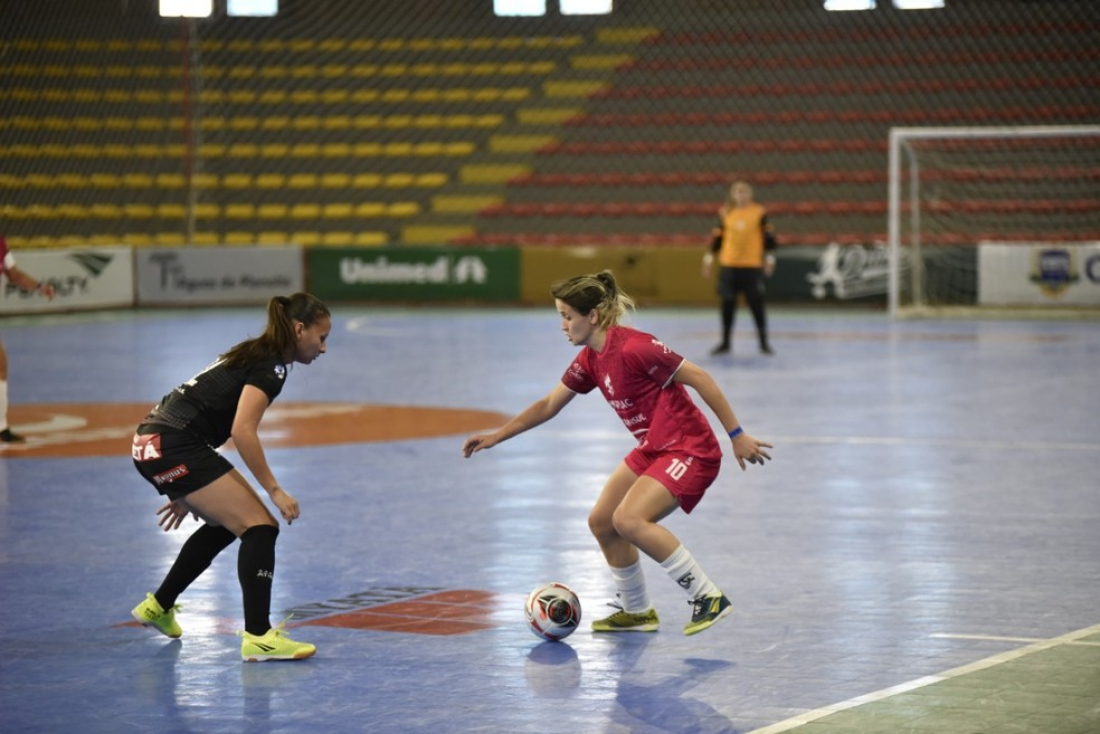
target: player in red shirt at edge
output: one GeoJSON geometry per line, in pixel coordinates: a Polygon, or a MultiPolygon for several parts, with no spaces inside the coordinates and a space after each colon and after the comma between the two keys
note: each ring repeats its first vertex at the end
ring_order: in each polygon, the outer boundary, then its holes
{"type": "Polygon", "coordinates": [[[706,371],[672,351],[652,335],[618,324],[634,301],[617,287],[613,272],[607,269],[597,274],[580,276],[555,283],[551,289],[569,342],[583,348],[554,389],[493,433],[473,436],[464,441],[463,452],[467,458],[537,426],[556,416],[575,396],[598,388],[639,443],[611,474],[589,516],[589,526],[609,564],[617,591],[616,612],[591,624],[595,632],[656,631],[660,621],[649,600],[638,549],[657,562],[687,594],[694,611],[683,632],[689,635],[701,632],[732,612],[731,603],[672,532],[657,524],[679,507],[689,514],[719,474],[722,450],[706,417],[690,398],[685,386],[693,388],[713,412],[731,438],[734,456],[742,469],[771,458],[765,449],[773,447],[745,433],[720,388],[706,371]]]}

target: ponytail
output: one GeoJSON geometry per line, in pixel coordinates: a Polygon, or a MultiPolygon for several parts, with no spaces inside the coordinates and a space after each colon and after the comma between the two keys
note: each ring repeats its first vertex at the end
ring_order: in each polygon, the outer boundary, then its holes
{"type": "Polygon", "coordinates": [[[267,306],[267,324],[262,335],[237,344],[220,357],[228,367],[237,367],[257,361],[274,357],[281,357],[291,350],[295,343],[294,324],[299,321],[308,328],[322,318],[330,317],[330,312],[323,302],[308,293],[298,292],[289,297],[283,296],[276,296],[270,299],[267,306]]]}
{"type": "Polygon", "coordinates": [[[586,315],[594,309],[598,312],[597,326],[604,329],[618,324],[628,311],[635,308],[635,301],[618,287],[614,274],[609,268],[598,273],[574,277],[554,283],[550,291],[553,297],[567,304],[577,312],[586,315]]]}

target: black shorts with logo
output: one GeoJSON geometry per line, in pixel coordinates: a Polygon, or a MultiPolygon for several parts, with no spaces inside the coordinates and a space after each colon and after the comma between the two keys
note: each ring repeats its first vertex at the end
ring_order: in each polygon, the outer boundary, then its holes
{"type": "Polygon", "coordinates": [[[133,437],[132,452],[135,469],[163,495],[174,501],[190,493],[204,488],[234,469],[233,465],[196,434],[157,424],[142,423],[133,437]]]}

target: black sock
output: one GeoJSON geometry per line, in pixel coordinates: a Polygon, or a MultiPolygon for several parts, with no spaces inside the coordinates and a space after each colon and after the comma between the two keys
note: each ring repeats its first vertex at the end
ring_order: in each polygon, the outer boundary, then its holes
{"type": "Polygon", "coordinates": [[[237,538],[232,533],[223,527],[204,524],[190,536],[181,548],[176,560],[154,596],[163,609],[168,610],[174,605],[180,594],[207,569],[215,557],[237,538]]]}
{"type": "Polygon", "coordinates": [[[736,299],[723,299],[721,306],[722,328],[721,332],[722,336],[721,345],[729,347],[731,343],[731,334],[735,323],[736,303],[736,299]]]}
{"type": "Polygon", "coordinates": [[[275,563],[275,545],[279,530],[276,526],[260,525],[249,528],[242,534],[238,557],[238,574],[242,592],[245,623],[245,630],[252,635],[264,635],[270,628],[270,603],[275,563]]]}

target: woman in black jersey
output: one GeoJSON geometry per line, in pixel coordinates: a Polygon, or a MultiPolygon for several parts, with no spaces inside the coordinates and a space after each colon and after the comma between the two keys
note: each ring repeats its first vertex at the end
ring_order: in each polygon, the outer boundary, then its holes
{"type": "Polygon", "coordinates": [[[235,345],[204,370],[165,396],[140,424],[133,439],[133,459],[138,472],[169,500],[157,513],[164,531],[177,529],[189,513],[205,522],[185,543],[159,589],[131,611],[136,620],[176,639],[183,633],[175,619],[176,599],[210,564],[217,555],[239,537],[238,574],[242,590],[245,622],[241,657],[247,661],[308,658],[315,653],[315,646],[290,639],[280,626],[272,629],[269,618],[278,522],[244,476],[215,450],[232,437],[237,452],[288,524],[300,516],[297,499],[280,486],[267,463],[257,429],[266,409],[280,392],[292,363],[309,364],[325,352],[331,325],[331,313],[323,303],[305,292],[289,296],[272,298],[267,307],[267,324],[263,334],[235,345]]]}

